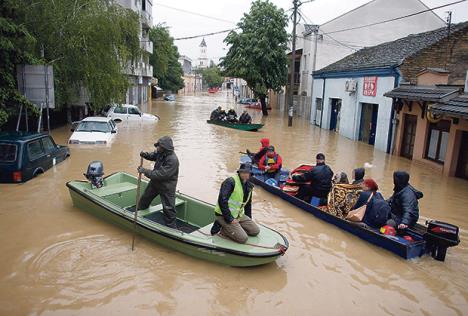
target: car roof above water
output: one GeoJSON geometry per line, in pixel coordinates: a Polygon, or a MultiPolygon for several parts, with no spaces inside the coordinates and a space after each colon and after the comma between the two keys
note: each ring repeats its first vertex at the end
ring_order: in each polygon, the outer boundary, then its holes
{"type": "Polygon", "coordinates": [[[13,131],[10,131],[6,132],[0,132],[0,142],[25,142],[39,138],[43,137],[48,136],[47,133],[28,132],[20,131],[19,132],[13,131]]]}
{"type": "Polygon", "coordinates": [[[108,122],[112,119],[111,118],[105,117],[87,117],[80,122],[86,122],[90,121],[95,122],[108,122]]]}

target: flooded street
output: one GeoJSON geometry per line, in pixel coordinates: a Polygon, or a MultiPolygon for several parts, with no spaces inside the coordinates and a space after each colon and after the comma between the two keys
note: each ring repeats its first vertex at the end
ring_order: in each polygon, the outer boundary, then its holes
{"type": "MultiPolygon", "coordinates": [[[[468,315],[468,221],[467,217],[468,182],[460,179],[443,177],[438,173],[409,160],[385,154],[364,143],[354,142],[341,136],[315,127],[300,119],[295,120],[293,128],[287,128],[287,119],[274,110],[265,122],[266,126],[258,133],[249,133],[207,124],[206,120],[215,105],[234,106],[231,96],[221,92],[214,96],[208,95],[178,97],[177,102],[154,101],[152,112],[162,119],[157,125],[120,124],[116,140],[111,147],[87,147],[71,146],[71,157],[39,177],[21,185],[0,185],[0,254],[0,315],[281,315],[344,314],[405,315],[468,315]],[[268,136],[282,158],[285,167],[292,168],[304,162],[314,162],[316,152],[324,152],[334,172],[344,171],[351,175],[351,170],[368,162],[374,166],[365,172],[376,180],[386,198],[393,190],[392,174],[395,169],[409,170],[412,185],[425,193],[420,203],[421,215],[426,218],[434,218],[461,226],[461,242],[458,247],[450,248],[445,263],[439,262],[429,257],[406,261],[316,218],[257,187],[254,192],[253,216],[255,220],[283,233],[290,241],[289,251],[275,263],[255,268],[231,268],[192,258],[137,237],[136,250],[131,252],[132,234],[73,207],[65,183],[74,179],[82,179],[90,160],[103,160],[106,175],[119,171],[135,173],[140,160],[139,152],[153,150],[153,142],[164,134],[172,137],[180,163],[179,191],[215,204],[221,182],[237,169],[240,151],[257,150],[260,138],[268,136]]],[[[65,144],[71,133],[68,126],[52,132],[56,143],[65,144]]],[[[261,111],[251,110],[254,122],[262,121],[261,111]]]]}

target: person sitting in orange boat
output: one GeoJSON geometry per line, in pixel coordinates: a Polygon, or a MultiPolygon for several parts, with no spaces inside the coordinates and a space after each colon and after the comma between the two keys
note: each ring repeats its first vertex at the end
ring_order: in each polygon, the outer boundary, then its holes
{"type": "Polygon", "coordinates": [[[259,164],[258,166],[260,170],[264,171],[266,175],[270,178],[275,178],[278,173],[281,169],[282,165],[282,159],[280,155],[275,152],[275,150],[274,146],[269,146],[265,155],[260,159],[259,164]]]}
{"type": "Polygon", "coordinates": [[[249,149],[246,150],[247,154],[251,157],[253,165],[254,164],[258,164],[261,158],[264,157],[270,145],[270,140],[267,138],[263,138],[259,141],[261,142],[261,146],[257,152],[258,153],[253,153],[248,150],[249,149]]]}

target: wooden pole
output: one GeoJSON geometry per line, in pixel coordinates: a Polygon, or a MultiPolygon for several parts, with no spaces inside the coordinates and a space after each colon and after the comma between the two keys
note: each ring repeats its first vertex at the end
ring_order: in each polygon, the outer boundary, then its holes
{"type": "MultiPolygon", "coordinates": [[[[134,215],[134,227],[132,239],[132,251],[134,250],[135,238],[137,226],[137,219],[139,204],[140,197],[140,193],[141,181],[142,173],[139,172],[137,185],[136,198],[136,205],[134,215]]],[[[139,168],[143,166],[143,159],[141,156],[140,164],[139,168]]]]}

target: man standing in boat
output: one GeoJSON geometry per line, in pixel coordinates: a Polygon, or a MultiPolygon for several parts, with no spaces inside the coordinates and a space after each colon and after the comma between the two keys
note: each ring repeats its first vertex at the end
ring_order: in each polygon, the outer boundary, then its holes
{"type": "Polygon", "coordinates": [[[155,162],[153,170],[138,167],[138,172],[146,176],[150,181],[143,194],[139,202],[139,209],[147,209],[155,197],[160,196],[163,207],[164,218],[166,226],[177,229],[176,222],[176,211],[175,207],[176,189],[178,179],[179,167],[179,162],[175,153],[172,139],[168,136],[163,136],[154,145],[157,151],[151,152],[141,152],[140,155],[144,159],[155,162]]]}
{"type": "Polygon", "coordinates": [[[249,236],[255,236],[259,234],[259,228],[251,218],[251,211],[253,184],[249,181],[251,173],[251,165],[247,163],[240,165],[237,174],[227,179],[222,183],[218,198],[218,202],[215,208],[216,219],[211,231],[212,236],[221,230],[222,234],[236,242],[241,243],[246,243],[249,236]]]}

